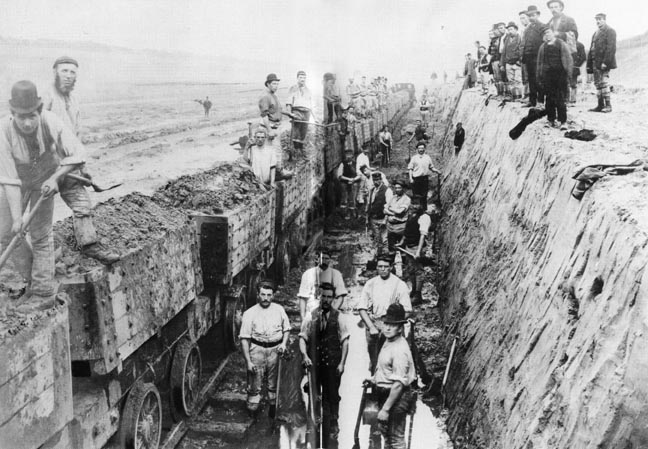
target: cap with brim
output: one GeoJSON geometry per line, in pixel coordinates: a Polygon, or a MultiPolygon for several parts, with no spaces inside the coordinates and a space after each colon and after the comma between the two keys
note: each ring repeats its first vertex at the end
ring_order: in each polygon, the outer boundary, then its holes
{"type": "Polygon", "coordinates": [[[382,179],[382,173],[380,172],[373,172],[371,176],[372,176],[373,179],[382,179]]]}
{"type": "Polygon", "coordinates": [[[528,11],[526,10],[522,10],[524,11],[521,11],[517,14],[522,15],[527,15],[528,17],[528,11]]]}
{"type": "Polygon", "coordinates": [[[507,25],[503,22],[500,22],[496,24],[497,29],[499,26],[505,26],[507,25]]]}
{"type": "Polygon", "coordinates": [[[259,288],[263,288],[272,289],[274,292],[276,289],[275,283],[271,280],[267,280],[267,279],[259,282],[259,288]]]}
{"type": "Polygon", "coordinates": [[[297,77],[302,76],[306,76],[306,72],[302,70],[301,70],[297,72],[297,77]]]}
{"type": "Polygon", "coordinates": [[[526,10],[527,15],[531,15],[534,14],[540,15],[541,13],[535,5],[531,5],[530,7],[529,5],[527,12],[526,10]]]}
{"type": "Polygon", "coordinates": [[[599,13],[595,15],[595,19],[597,18],[601,18],[606,19],[606,14],[602,13],[599,13]]]}
{"type": "Polygon", "coordinates": [[[377,257],[377,262],[383,261],[388,263],[391,264],[393,263],[393,256],[392,256],[387,253],[383,253],[377,257]]]}
{"type": "Polygon", "coordinates": [[[513,22],[509,22],[507,26],[507,28],[512,28],[512,27],[516,29],[517,31],[518,27],[517,24],[516,24],[513,22]]]}
{"type": "Polygon", "coordinates": [[[267,75],[267,77],[265,83],[266,86],[270,83],[274,81],[280,81],[280,80],[275,73],[271,73],[267,75]]]}
{"type": "Polygon", "coordinates": [[[549,6],[553,3],[558,3],[560,4],[562,8],[564,8],[564,4],[562,0],[549,0],[547,3],[547,7],[551,7],[549,6]]]}
{"type": "Polygon", "coordinates": [[[59,64],[65,64],[67,63],[72,64],[78,67],[78,62],[73,58],[66,56],[61,56],[63,57],[59,57],[54,63],[52,68],[56,68],[59,64]]]}
{"type": "Polygon", "coordinates": [[[408,182],[404,179],[406,178],[396,178],[392,183],[392,185],[400,185],[405,188],[407,188],[408,184],[408,182]]]}
{"type": "Polygon", "coordinates": [[[405,311],[403,306],[399,303],[392,303],[388,308],[386,314],[382,317],[382,321],[386,324],[403,324],[407,321],[405,311]]]}
{"type": "Polygon", "coordinates": [[[36,85],[32,82],[25,79],[14,84],[11,91],[11,98],[9,101],[11,111],[20,114],[28,114],[33,112],[39,108],[42,104],[42,100],[38,95],[36,85]]]}

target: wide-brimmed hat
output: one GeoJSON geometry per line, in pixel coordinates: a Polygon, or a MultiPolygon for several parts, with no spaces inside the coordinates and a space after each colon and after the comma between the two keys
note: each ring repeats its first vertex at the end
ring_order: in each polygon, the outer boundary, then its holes
{"type": "Polygon", "coordinates": [[[78,67],[79,65],[77,61],[75,59],[68,56],[60,56],[54,63],[52,68],[56,68],[59,64],[63,64],[67,63],[72,64],[78,67]]]}
{"type": "Polygon", "coordinates": [[[14,112],[21,114],[28,114],[38,109],[42,104],[41,98],[38,95],[36,85],[32,82],[27,80],[23,80],[15,83],[12,88],[11,93],[11,98],[9,101],[10,109],[14,112]]]}
{"type": "Polygon", "coordinates": [[[400,303],[394,303],[389,305],[386,314],[382,317],[382,321],[386,324],[403,324],[407,322],[406,315],[404,308],[400,303]]]}
{"type": "Polygon", "coordinates": [[[517,31],[518,29],[518,27],[516,23],[512,21],[508,23],[507,28],[509,28],[514,27],[517,31]]]}
{"type": "Polygon", "coordinates": [[[526,11],[527,15],[534,14],[540,15],[541,13],[542,12],[538,10],[537,6],[533,5],[530,5],[526,11]]]}
{"type": "Polygon", "coordinates": [[[546,3],[548,8],[549,6],[550,8],[550,4],[553,3],[559,3],[563,9],[565,5],[562,0],[550,0],[546,3]]]}
{"type": "Polygon", "coordinates": [[[280,81],[280,80],[275,73],[271,73],[267,75],[265,83],[265,86],[268,86],[268,84],[274,81],[280,81]]]}

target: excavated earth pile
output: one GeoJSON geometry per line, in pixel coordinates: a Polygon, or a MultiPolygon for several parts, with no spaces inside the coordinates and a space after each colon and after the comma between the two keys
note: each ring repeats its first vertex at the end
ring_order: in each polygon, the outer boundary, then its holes
{"type": "Polygon", "coordinates": [[[460,153],[455,155],[451,131],[446,137],[444,148],[446,170],[442,197],[445,215],[442,224],[441,256],[444,273],[442,292],[444,315],[448,328],[455,329],[459,337],[458,351],[451,373],[447,397],[450,408],[449,431],[464,442],[457,447],[510,449],[527,448],[648,448],[648,308],[646,302],[648,290],[648,198],[648,173],[642,170],[622,176],[608,176],[600,180],[579,201],[570,194],[575,182],[570,178],[579,167],[591,164],[625,164],[647,156],[635,134],[616,128],[615,121],[639,117],[622,111],[617,116],[571,111],[577,125],[594,126],[599,138],[589,143],[566,139],[557,129],[544,128],[544,119],[529,126],[519,140],[510,140],[508,133],[528,111],[515,104],[500,106],[492,100],[488,106],[477,92],[465,90],[456,108],[443,111],[466,128],[466,141],[460,153]]]}
{"type": "Polygon", "coordinates": [[[226,209],[230,210],[247,203],[256,195],[266,192],[268,188],[258,180],[248,166],[238,163],[225,163],[214,168],[197,174],[184,176],[169,182],[164,186],[158,189],[153,196],[154,200],[162,204],[208,214],[221,213],[226,209]]]}

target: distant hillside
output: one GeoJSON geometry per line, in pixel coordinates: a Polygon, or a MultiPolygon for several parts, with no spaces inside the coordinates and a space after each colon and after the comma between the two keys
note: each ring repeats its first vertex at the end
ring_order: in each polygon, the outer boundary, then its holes
{"type": "Polygon", "coordinates": [[[0,67],[0,99],[8,98],[11,85],[21,79],[30,79],[37,83],[39,90],[52,81],[52,62],[61,55],[68,55],[76,58],[80,64],[80,76],[77,88],[79,96],[88,101],[119,96],[119,86],[136,84],[165,83],[212,83],[257,82],[262,89],[266,73],[274,71],[279,73],[287,68],[281,66],[264,64],[246,60],[244,54],[239,58],[212,56],[203,56],[187,53],[174,53],[152,50],[135,50],[88,42],[69,42],[50,40],[24,40],[0,37],[0,60],[4,62],[0,67]]]}
{"type": "Polygon", "coordinates": [[[613,72],[612,80],[629,87],[648,87],[648,31],[644,34],[620,41],[617,46],[617,64],[619,68],[613,72]]]}

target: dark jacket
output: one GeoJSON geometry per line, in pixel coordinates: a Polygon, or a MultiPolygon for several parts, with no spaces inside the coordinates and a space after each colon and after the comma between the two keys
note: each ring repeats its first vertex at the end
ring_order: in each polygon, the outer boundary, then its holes
{"type": "Polygon", "coordinates": [[[465,132],[464,127],[460,129],[455,131],[454,143],[455,147],[459,147],[460,150],[462,148],[465,138],[465,132]]]}
{"type": "Polygon", "coordinates": [[[543,32],[546,26],[539,22],[532,22],[526,27],[525,34],[524,45],[522,53],[522,62],[524,63],[535,62],[540,47],[543,43],[543,32]]]}
{"type": "Polygon", "coordinates": [[[576,42],[577,48],[576,53],[572,53],[572,56],[574,65],[573,74],[576,76],[580,75],[580,68],[586,61],[587,57],[584,46],[581,42],[576,42]]]}
{"type": "Polygon", "coordinates": [[[577,26],[574,19],[570,17],[563,14],[559,17],[559,21],[552,17],[547,26],[553,30],[554,30],[556,37],[566,42],[566,33],[569,31],[573,31],[577,40],[578,38],[578,31],[577,26]]]}
{"type": "MultiPolygon", "coordinates": [[[[555,39],[555,45],[559,46],[561,63],[566,76],[571,76],[573,69],[573,61],[570,50],[566,43],[560,39],[555,39]]],[[[538,79],[541,83],[544,82],[547,72],[550,68],[547,64],[545,56],[545,50],[548,44],[544,43],[539,49],[537,63],[537,75],[538,79]]]]}
{"type": "Polygon", "coordinates": [[[594,68],[595,69],[601,70],[601,64],[606,63],[607,70],[617,68],[616,59],[616,31],[607,25],[605,25],[594,33],[587,61],[587,73],[593,73],[594,68]]]}
{"type": "Polygon", "coordinates": [[[521,38],[519,34],[513,36],[507,34],[504,39],[504,49],[501,58],[502,61],[507,64],[515,64],[520,62],[521,54],[521,50],[520,46],[521,42],[521,38]]]}
{"type": "Polygon", "coordinates": [[[488,51],[488,53],[491,57],[491,63],[497,61],[499,61],[500,57],[499,49],[500,37],[500,36],[491,39],[488,51]]]}

